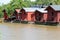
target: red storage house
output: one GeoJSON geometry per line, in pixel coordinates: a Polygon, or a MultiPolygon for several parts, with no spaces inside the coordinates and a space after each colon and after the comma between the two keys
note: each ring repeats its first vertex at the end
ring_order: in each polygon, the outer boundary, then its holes
{"type": "Polygon", "coordinates": [[[17,20],[21,20],[21,16],[20,9],[18,8],[15,9],[16,13],[14,14],[16,14],[16,18],[17,20]]]}
{"type": "Polygon", "coordinates": [[[35,12],[35,20],[41,22],[47,22],[47,16],[48,12],[44,10],[47,8],[39,8],[41,9],[37,9],[35,12]]]}
{"type": "Polygon", "coordinates": [[[7,20],[9,18],[5,9],[3,10],[4,14],[4,20],[7,20]]]}
{"type": "Polygon", "coordinates": [[[21,9],[21,11],[23,15],[23,16],[21,17],[26,18],[26,20],[30,22],[34,22],[35,20],[35,12],[34,14],[35,10],[40,9],[38,8],[25,8],[21,9]],[[23,13],[24,13],[25,14],[23,14],[23,13]],[[24,17],[24,15],[25,15],[25,16],[24,17]]]}
{"type": "Polygon", "coordinates": [[[58,22],[59,24],[60,20],[60,5],[51,5],[46,8],[46,9],[48,12],[47,20],[48,19],[47,21],[50,22],[55,22],[53,23],[58,22]]]}

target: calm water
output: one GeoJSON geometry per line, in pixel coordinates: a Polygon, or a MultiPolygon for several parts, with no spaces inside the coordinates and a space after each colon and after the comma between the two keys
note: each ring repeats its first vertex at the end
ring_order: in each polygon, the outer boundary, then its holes
{"type": "Polygon", "coordinates": [[[41,25],[29,24],[25,24],[11,23],[3,23],[1,24],[0,25],[0,40],[60,40],[60,27],[58,26],[47,26],[41,25]]]}

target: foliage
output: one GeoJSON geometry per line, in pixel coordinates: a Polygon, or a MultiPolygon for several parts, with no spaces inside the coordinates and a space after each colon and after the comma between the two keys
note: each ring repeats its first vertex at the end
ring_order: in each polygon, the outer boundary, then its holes
{"type": "Polygon", "coordinates": [[[6,9],[6,10],[8,14],[9,17],[10,15],[10,13],[14,11],[15,8],[20,8],[20,9],[24,7],[29,7],[30,5],[29,6],[30,1],[24,0],[26,1],[18,0],[13,0],[8,4],[0,6],[0,17],[4,17],[3,16],[2,10],[5,9],[6,9]]]}
{"type": "Polygon", "coordinates": [[[15,8],[20,8],[20,9],[24,7],[30,7],[32,5],[39,5],[44,4],[45,5],[49,5],[50,3],[59,5],[60,4],[60,0],[37,0],[34,2],[29,1],[31,0],[23,0],[25,1],[21,0],[10,0],[12,1],[8,4],[4,5],[4,3],[1,7],[0,5],[0,17],[4,17],[3,16],[2,10],[5,9],[6,9],[7,12],[10,17],[10,13],[14,11],[15,8]]]}

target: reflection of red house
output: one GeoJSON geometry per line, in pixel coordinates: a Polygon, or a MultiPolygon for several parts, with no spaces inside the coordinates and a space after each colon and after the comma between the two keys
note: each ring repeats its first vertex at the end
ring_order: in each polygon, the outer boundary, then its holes
{"type": "MultiPolygon", "coordinates": [[[[36,9],[39,9],[37,8],[24,8],[20,10],[24,13],[26,13],[24,15],[26,14],[27,21],[35,21],[35,18],[34,13],[36,9]]],[[[25,16],[21,16],[24,18],[25,16]]]]}
{"type": "Polygon", "coordinates": [[[47,17],[48,20],[46,21],[53,22],[60,22],[60,5],[51,5],[46,8],[46,9],[48,12],[48,17],[47,15],[48,19],[47,17]]]}
{"type": "Polygon", "coordinates": [[[47,11],[45,11],[45,8],[40,8],[40,9],[35,11],[35,19],[36,21],[45,22],[47,21],[47,11]]]}

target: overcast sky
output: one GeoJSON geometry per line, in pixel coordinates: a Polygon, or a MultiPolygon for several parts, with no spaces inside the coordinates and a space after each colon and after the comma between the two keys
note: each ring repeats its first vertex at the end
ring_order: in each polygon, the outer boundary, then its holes
{"type": "Polygon", "coordinates": [[[36,0],[32,0],[30,1],[34,1],[36,0]]]}
{"type": "Polygon", "coordinates": [[[0,6],[2,4],[6,4],[10,2],[10,0],[0,0],[0,6]]]}
{"type": "MultiPolygon", "coordinates": [[[[9,0],[0,0],[0,5],[5,4],[7,4],[11,1],[9,0]]],[[[34,1],[36,0],[32,0],[30,1],[34,1]]]]}

